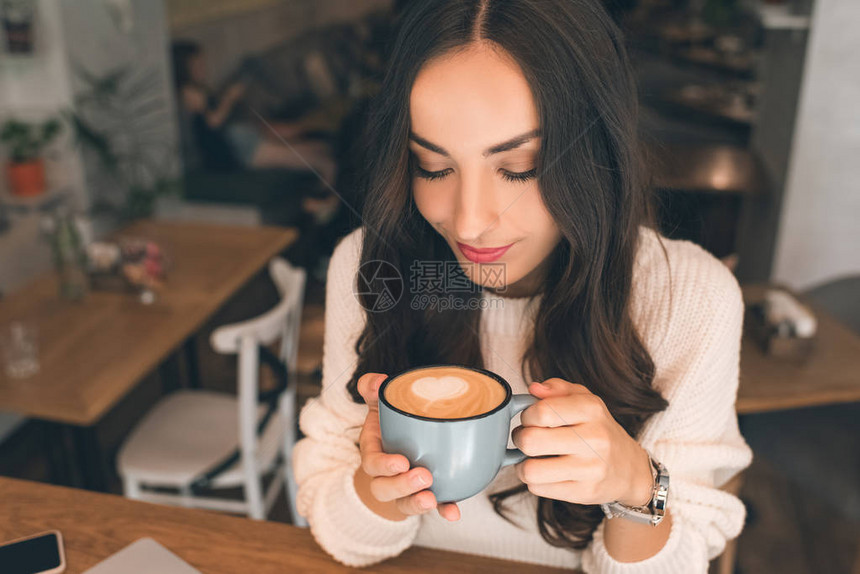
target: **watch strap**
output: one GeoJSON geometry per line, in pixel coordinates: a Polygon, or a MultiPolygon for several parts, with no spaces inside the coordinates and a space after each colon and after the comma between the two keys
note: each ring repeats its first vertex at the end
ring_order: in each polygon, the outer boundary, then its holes
{"type": "Polygon", "coordinates": [[[669,473],[665,466],[656,460],[648,453],[653,479],[651,500],[645,505],[636,507],[625,505],[616,501],[600,505],[606,517],[610,519],[620,517],[636,522],[656,526],[663,520],[668,506],[669,473]]]}

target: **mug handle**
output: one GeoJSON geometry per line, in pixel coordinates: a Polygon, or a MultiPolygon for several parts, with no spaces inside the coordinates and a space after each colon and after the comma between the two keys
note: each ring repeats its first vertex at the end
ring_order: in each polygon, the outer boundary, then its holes
{"type": "MultiPolygon", "coordinates": [[[[510,417],[512,418],[526,408],[537,402],[537,398],[529,394],[518,394],[513,396],[510,405],[510,417]]],[[[507,449],[502,463],[502,467],[507,466],[521,462],[527,458],[525,454],[520,449],[507,449]]]]}

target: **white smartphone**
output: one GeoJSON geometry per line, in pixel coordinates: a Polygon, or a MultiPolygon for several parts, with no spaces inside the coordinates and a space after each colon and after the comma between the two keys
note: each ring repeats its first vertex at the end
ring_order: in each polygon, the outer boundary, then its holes
{"type": "Polygon", "coordinates": [[[59,574],[65,571],[66,567],[61,532],[54,530],[14,540],[0,545],[0,568],[3,574],[59,574]]]}

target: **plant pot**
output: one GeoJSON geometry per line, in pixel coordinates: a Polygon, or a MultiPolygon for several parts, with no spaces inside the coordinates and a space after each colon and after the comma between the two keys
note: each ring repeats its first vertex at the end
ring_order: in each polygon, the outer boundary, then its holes
{"type": "Polygon", "coordinates": [[[45,190],[44,160],[41,158],[25,162],[9,162],[6,169],[7,177],[12,195],[20,197],[33,197],[42,194],[45,190]]]}

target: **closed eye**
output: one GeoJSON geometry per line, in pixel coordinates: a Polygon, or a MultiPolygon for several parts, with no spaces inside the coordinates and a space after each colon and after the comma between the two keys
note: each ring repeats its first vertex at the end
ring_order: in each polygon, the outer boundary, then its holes
{"type": "MultiPolygon", "coordinates": [[[[513,172],[502,169],[498,171],[506,181],[517,183],[522,183],[536,178],[536,168],[533,169],[521,172],[513,172]]],[[[453,173],[453,168],[447,168],[442,170],[434,171],[426,170],[415,164],[415,174],[423,179],[430,181],[439,180],[444,178],[453,173]]]]}
{"type": "Polygon", "coordinates": [[[424,169],[417,165],[415,167],[415,172],[417,176],[427,180],[432,181],[442,179],[448,175],[453,172],[453,169],[447,168],[443,170],[433,171],[429,171],[424,169]]]}
{"type": "Polygon", "coordinates": [[[520,182],[520,183],[528,181],[536,177],[536,168],[527,171],[519,172],[511,172],[507,170],[500,170],[501,173],[504,179],[511,182],[520,182]]]}

